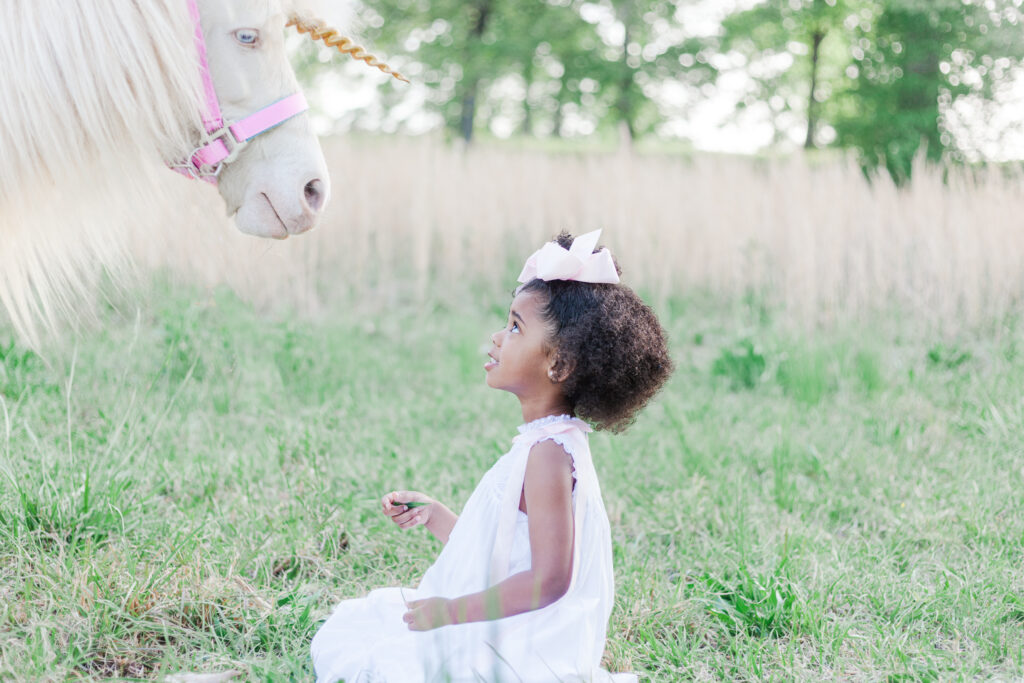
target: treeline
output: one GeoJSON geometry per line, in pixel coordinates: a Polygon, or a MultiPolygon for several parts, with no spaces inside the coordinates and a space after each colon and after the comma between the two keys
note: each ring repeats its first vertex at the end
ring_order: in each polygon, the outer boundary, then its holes
{"type": "Polygon", "coordinates": [[[440,114],[449,130],[467,140],[498,117],[513,122],[521,135],[563,136],[568,120],[585,123],[582,131],[621,128],[634,138],[657,134],[661,125],[723,88],[737,95],[736,116],[753,106],[774,125],[777,143],[798,137],[807,148],[830,146],[856,150],[867,167],[883,164],[898,180],[907,178],[921,146],[929,159],[970,157],[972,151],[957,142],[956,103],[966,97],[980,113],[1017,74],[1024,56],[1024,17],[1019,0],[752,0],[723,15],[720,2],[704,0],[363,0],[359,17],[365,38],[429,89],[427,106],[440,114]]]}

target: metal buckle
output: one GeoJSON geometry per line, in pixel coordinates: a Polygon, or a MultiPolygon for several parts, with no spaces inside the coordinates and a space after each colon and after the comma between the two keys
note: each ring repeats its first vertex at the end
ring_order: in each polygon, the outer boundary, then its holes
{"type": "Polygon", "coordinates": [[[211,167],[205,164],[197,165],[193,160],[200,150],[206,147],[205,143],[194,148],[183,161],[167,164],[169,168],[189,176],[193,179],[198,180],[209,178],[217,178],[223,167],[224,161],[218,162],[215,166],[211,167]]]}
{"type": "Polygon", "coordinates": [[[168,165],[172,168],[180,170],[194,179],[217,178],[225,165],[235,160],[241,152],[248,144],[248,140],[237,140],[227,124],[216,131],[208,134],[201,139],[199,144],[188,154],[184,161],[168,165]],[[228,156],[212,166],[205,164],[198,164],[193,161],[200,151],[218,140],[222,140],[228,152],[228,156]]]}
{"type": "MultiPolygon", "coordinates": [[[[240,152],[247,146],[248,140],[237,140],[230,129],[230,124],[226,124],[221,128],[203,138],[200,147],[208,146],[220,138],[223,141],[228,151],[228,156],[219,162],[218,166],[220,167],[235,160],[240,152]]],[[[220,171],[219,167],[213,175],[218,175],[220,171]]]]}
{"type": "Polygon", "coordinates": [[[198,168],[192,161],[194,157],[203,146],[197,147],[188,155],[184,161],[173,163],[169,163],[168,167],[190,177],[195,180],[201,180],[206,177],[216,177],[220,170],[219,168],[213,173],[206,172],[202,167],[198,168]]]}

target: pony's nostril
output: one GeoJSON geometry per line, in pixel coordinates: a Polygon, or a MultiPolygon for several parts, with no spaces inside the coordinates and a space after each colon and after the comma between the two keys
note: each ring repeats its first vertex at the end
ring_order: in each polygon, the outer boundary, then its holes
{"type": "Polygon", "coordinates": [[[324,183],[319,179],[313,179],[304,186],[304,195],[305,201],[310,210],[315,213],[319,212],[323,205],[324,199],[324,183]]]}

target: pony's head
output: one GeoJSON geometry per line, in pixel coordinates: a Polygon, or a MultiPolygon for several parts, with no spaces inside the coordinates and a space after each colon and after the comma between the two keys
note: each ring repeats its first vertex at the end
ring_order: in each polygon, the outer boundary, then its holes
{"type": "MultiPolygon", "coordinates": [[[[83,3],[49,0],[0,2],[0,149],[0,303],[22,337],[38,347],[43,330],[55,331],[60,318],[78,318],[78,294],[93,291],[104,268],[116,280],[128,270],[124,252],[127,231],[156,231],[178,220],[186,189],[159,162],[177,164],[204,143],[204,87],[194,39],[196,31],[189,0],[111,0],[83,3]]],[[[223,118],[230,125],[300,91],[285,51],[286,22],[332,47],[399,77],[314,17],[345,0],[196,0],[209,69],[223,118]]],[[[218,189],[242,233],[281,238],[313,228],[331,193],[325,162],[307,116],[302,113],[251,139],[220,167],[218,189]]]]}
{"type": "MultiPolygon", "coordinates": [[[[304,9],[300,9],[296,0],[237,0],[227,3],[222,0],[202,0],[199,4],[210,72],[224,118],[228,121],[239,119],[298,91],[295,75],[286,58],[283,31],[286,22],[312,38],[379,69],[401,80],[405,79],[304,9]]],[[[218,189],[241,231],[258,236],[282,238],[313,228],[329,197],[330,184],[323,156],[306,114],[289,119],[269,131],[250,140],[247,147],[234,162],[225,166],[219,177],[218,189]]]]}
{"type": "MultiPolygon", "coordinates": [[[[330,183],[324,157],[306,114],[300,114],[253,138],[235,160],[225,165],[219,176],[218,188],[240,231],[257,236],[283,238],[314,228],[329,198],[330,183]]],[[[284,28],[289,16],[282,0],[202,0],[199,4],[210,72],[225,121],[237,120],[300,90],[285,51],[284,28]]]]}

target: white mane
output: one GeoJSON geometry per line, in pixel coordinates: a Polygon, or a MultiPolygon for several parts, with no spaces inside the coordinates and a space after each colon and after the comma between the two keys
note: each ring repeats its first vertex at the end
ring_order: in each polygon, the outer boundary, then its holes
{"type": "MultiPolygon", "coordinates": [[[[77,292],[85,291],[102,266],[117,271],[122,259],[123,229],[152,229],[172,211],[165,191],[171,173],[163,168],[163,160],[185,157],[201,130],[201,80],[186,0],[104,0],[100,2],[69,2],[65,0],[3,0],[0,4],[0,299],[16,328],[30,343],[40,343],[38,320],[51,329],[54,320],[74,311],[77,292]]],[[[278,0],[259,0],[279,5],[292,5],[278,0]]]]}

